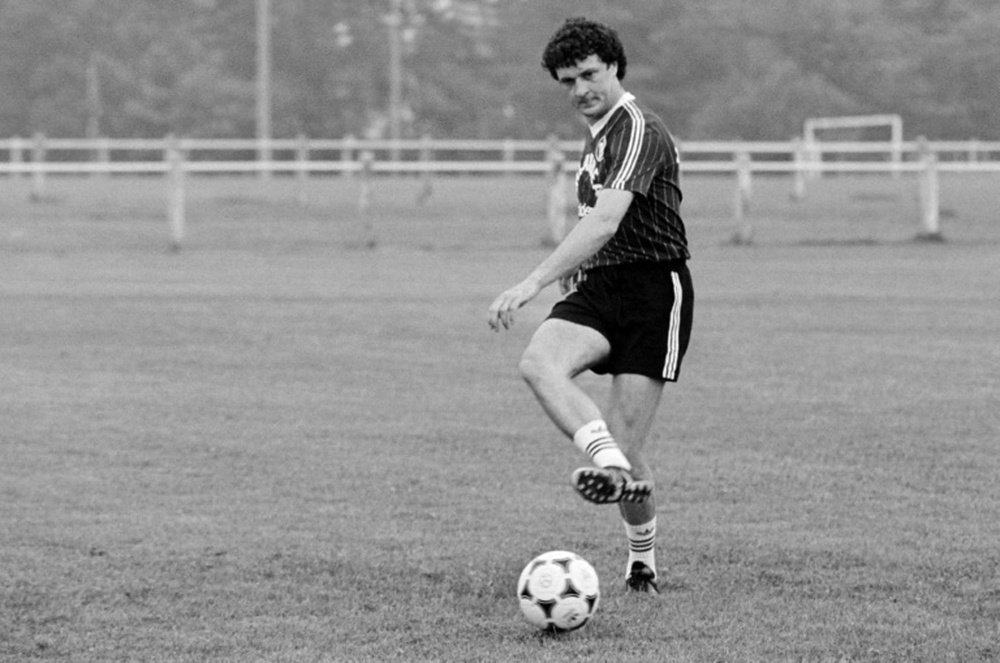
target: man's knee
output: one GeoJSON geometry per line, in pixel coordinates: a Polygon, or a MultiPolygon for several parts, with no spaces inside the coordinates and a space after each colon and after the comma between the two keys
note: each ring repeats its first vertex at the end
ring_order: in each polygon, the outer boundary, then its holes
{"type": "Polygon", "coordinates": [[[532,387],[547,381],[559,381],[572,378],[601,360],[609,350],[606,339],[594,330],[560,320],[549,319],[541,325],[524,351],[518,366],[521,375],[532,387]]]}
{"type": "Polygon", "coordinates": [[[519,372],[522,378],[530,385],[538,384],[551,369],[551,367],[545,355],[532,345],[529,345],[522,354],[518,367],[519,372]]]}

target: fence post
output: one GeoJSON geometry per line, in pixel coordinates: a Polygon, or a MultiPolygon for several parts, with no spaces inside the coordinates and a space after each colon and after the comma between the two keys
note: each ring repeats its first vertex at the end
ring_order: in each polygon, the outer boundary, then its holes
{"type": "Polygon", "coordinates": [[[820,178],[822,174],[821,165],[823,156],[817,145],[814,134],[808,133],[804,139],[804,155],[806,162],[806,175],[807,179],[814,180],[820,178]]]}
{"type": "Polygon", "coordinates": [[[922,230],[917,236],[917,240],[937,242],[944,241],[940,228],[940,207],[939,174],[937,166],[937,155],[931,150],[926,137],[920,137],[918,141],[923,169],[920,176],[920,191],[922,230]]]}
{"type": "Polygon", "coordinates": [[[547,211],[547,216],[550,233],[547,244],[557,245],[562,241],[567,232],[565,183],[563,175],[565,156],[559,145],[558,136],[550,135],[547,153],[549,189],[547,211]]]}
{"type": "Polygon", "coordinates": [[[370,150],[363,150],[360,155],[360,161],[361,167],[360,172],[361,178],[357,208],[359,213],[363,214],[367,212],[370,206],[370,181],[374,157],[374,153],[370,150]]]}
{"type": "Polygon", "coordinates": [[[371,181],[373,172],[374,152],[366,149],[360,153],[361,169],[361,180],[359,188],[359,197],[357,206],[360,229],[361,246],[370,249],[376,247],[376,241],[373,222],[369,213],[371,190],[371,181]]]}
{"type": "Polygon", "coordinates": [[[296,162],[297,200],[300,205],[306,204],[308,200],[307,190],[309,175],[308,163],[309,161],[309,143],[308,139],[305,135],[300,133],[297,137],[296,162]]]}
{"type": "MultiPolygon", "coordinates": [[[[95,154],[96,160],[98,163],[106,165],[110,163],[110,139],[106,137],[98,137],[96,140],[95,154]]],[[[106,170],[99,171],[101,172],[96,173],[99,178],[104,179],[108,178],[111,174],[106,170]]]]}
{"type": "Polygon", "coordinates": [[[734,218],[738,228],[732,240],[736,244],[751,244],[753,229],[748,219],[748,215],[752,190],[751,157],[747,152],[739,152],[736,156],[736,188],[734,194],[734,218]]]}
{"type": "MultiPolygon", "coordinates": [[[[502,160],[505,165],[513,163],[515,155],[515,146],[513,141],[509,137],[503,138],[502,151],[502,160]]],[[[513,172],[509,169],[505,169],[504,174],[507,177],[513,176],[513,172]]]]}
{"type": "Polygon", "coordinates": [[[46,152],[45,135],[39,132],[34,134],[32,145],[32,167],[30,201],[37,202],[41,201],[44,195],[45,179],[44,165],[46,152]]]}
{"type": "Polygon", "coordinates": [[[257,174],[259,178],[265,181],[270,180],[272,176],[272,171],[271,164],[274,158],[273,149],[270,138],[260,137],[257,142],[258,143],[257,156],[258,169],[257,174]]]}
{"type": "Polygon", "coordinates": [[[433,192],[433,183],[432,172],[430,168],[433,161],[433,148],[431,135],[424,133],[421,138],[420,154],[419,158],[423,168],[420,174],[421,182],[420,190],[418,194],[417,204],[422,205],[428,201],[433,192]]]}
{"type": "Polygon", "coordinates": [[[341,153],[341,159],[343,167],[342,171],[342,176],[348,178],[353,177],[353,166],[355,159],[354,154],[356,147],[356,137],[352,134],[347,134],[343,140],[343,145],[341,153]]]}
{"type": "MultiPolygon", "coordinates": [[[[23,139],[19,136],[14,135],[10,141],[10,162],[15,165],[22,165],[24,160],[23,149],[23,139]]],[[[17,179],[22,178],[22,173],[16,172],[12,174],[12,178],[17,179]]]]}
{"type": "Polygon", "coordinates": [[[185,200],[186,196],[185,185],[184,158],[178,138],[170,133],[165,139],[165,151],[168,167],[168,219],[170,231],[170,249],[175,252],[180,250],[185,234],[185,200]]]}
{"type": "Polygon", "coordinates": [[[805,170],[807,166],[806,162],[805,149],[801,137],[793,137],[792,141],[793,159],[793,170],[792,174],[793,182],[793,186],[791,194],[791,199],[796,202],[800,202],[805,199],[806,177],[805,170]]]}

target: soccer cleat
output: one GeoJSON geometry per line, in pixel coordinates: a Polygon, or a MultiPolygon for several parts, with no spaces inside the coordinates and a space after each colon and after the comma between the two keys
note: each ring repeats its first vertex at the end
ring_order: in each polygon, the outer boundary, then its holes
{"type": "Polygon", "coordinates": [[[641,561],[637,561],[632,564],[630,572],[626,578],[625,582],[627,591],[645,593],[655,595],[659,595],[655,572],[647,565],[641,561]]]}
{"type": "Polygon", "coordinates": [[[639,503],[646,501],[652,495],[653,485],[650,481],[633,479],[628,472],[620,468],[607,468],[585,467],[574,471],[572,478],[573,484],[578,493],[585,499],[596,504],[605,504],[616,503],[621,501],[639,503]]]}

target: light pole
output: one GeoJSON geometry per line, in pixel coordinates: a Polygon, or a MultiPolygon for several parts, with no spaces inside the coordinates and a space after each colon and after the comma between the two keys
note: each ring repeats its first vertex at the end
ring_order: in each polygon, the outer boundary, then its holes
{"type": "MultiPolygon", "coordinates": [[[[262,162],[269,162],[271,158],[270,142],[271,138],[271,51],[270,0],[257,0],[256,7],[256,137],[258,141],[258,160],[262,162]]],[[[259,174],[265,178],[270,177],[270,171],[262,169],[259,174]]]]}
{"type": "MultiPolygon", "coordinates": [[[[391,12],[386,18],[389,34],[389,124],[390,138],[394,141],[398,141],[401,137],[402,71],[400,33],[400,29],[402,22],[402,14],[400,8],[400,0],[391,0],[391,12]]],[[[397,151],[394,146],[393,151],[397,151]]]]}

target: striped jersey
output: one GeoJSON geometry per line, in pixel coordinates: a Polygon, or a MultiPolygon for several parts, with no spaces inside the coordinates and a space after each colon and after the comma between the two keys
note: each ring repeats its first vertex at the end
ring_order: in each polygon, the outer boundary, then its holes
{"type": "Polygon", "coordinates": [[[682,195],[679,186],[679,157],[672,138],[661,119],[653,113],[638,106],[633,95],[625,93],[615,106],[597,123],[591,126],[583,151],[576,179],[579,219],[589,213],[597,203],[597,192],[604,188],[630,191],[635,195],[615,234],[600,250],[581,265],[582,272],[597,267],[640,262],[659,262],[690,258],[684,225],[679,213],[682,195]]]}

